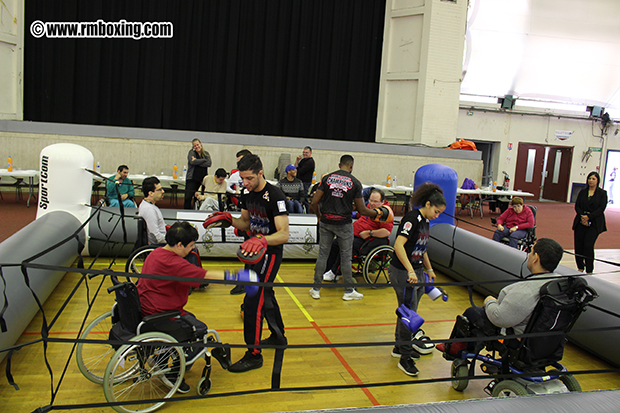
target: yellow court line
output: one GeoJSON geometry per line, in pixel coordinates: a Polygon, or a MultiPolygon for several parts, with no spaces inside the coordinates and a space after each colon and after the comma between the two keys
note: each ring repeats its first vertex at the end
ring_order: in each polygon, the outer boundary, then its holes
{"type": "MultiPolygon", "coordinates": [[[[295,295],[290,289],[289,287],[284,287],[285,290],[301,311],[310,323],[311,323],[315,322],[308,312],[300,302],[295,295]]],[[[285,282],[282,279],[278,274],[276,278],[278,282],[283,283],[285,282]]]]}

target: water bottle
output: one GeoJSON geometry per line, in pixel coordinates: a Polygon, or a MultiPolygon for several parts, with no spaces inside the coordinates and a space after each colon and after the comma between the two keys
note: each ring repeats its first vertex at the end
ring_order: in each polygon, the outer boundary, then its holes
{"type": "Polygon", "coordinates": [[[187,169],[185,165],[184,164],[183,171],[183,179],[187,178],[186,177],[187,169]]]}
{"type": "Polygon", "coordinates": [[[314,171],[312,175],[312,183],[313,185],[316,184],[316,172],[314,171]]]}
{"type": "Polygon", "coordinates": [[[397,178],[395,175],[392,179],[392,187],[394,187],[394,189],[397,185],[397,178]]]}
{"type": "Polygon", "coordinates": [[[497,182],[495,181],[493,181],[493,185],[492,190],[494,192],[496,192],[497,188],[497,182]]]}
{"type": "Polygon", "coordinates": [[[173,179],[177,179],[178,175],[177,174],[178,168],[176,164],[174,164],[172,170],[173,170],[173,174],[172,175],[173,179]]]}
{"type": "Polygon", "coordinates": [[[12,172],[13,170],[13,160],[10,154],[7,160],[7,168],[8,172],[12,172]]]}
{"type": "Polygon", "coordinates": [[[101,167],[99,162],[97,162],[96,165],[96,171],[99,175],[101,172],[101,167]]]}
{"type": "Polygon", "coordinates": [[[392,175],[388,174],[386,180],[386,187],[391,187],[391,176],[392,175]]]}

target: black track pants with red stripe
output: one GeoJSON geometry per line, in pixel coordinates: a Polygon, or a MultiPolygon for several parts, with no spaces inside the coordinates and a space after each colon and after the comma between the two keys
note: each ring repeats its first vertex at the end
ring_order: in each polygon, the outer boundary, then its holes
{"type": "MultiPolygon", "coordinates": [[[[245,343],[249,345],[258,345],[261,339],[262,325],[263,319],[267,319],[269,329],[272,334],[280,337],[284,337],[284,325],[278,304],[276,300],[274,289],[271,287],[260,287],[258,293],[251,297],[246,295],[244,299],[244,335],[245,343]]],[[[274,282],[282,261],[282,251],[272,253],[268,251],[260,262],[250,267],[258,274],[260,282],[274,282]]],[[[261,350],[259,348],[251,349],[253,355],[260,354],[261,350]]]]}

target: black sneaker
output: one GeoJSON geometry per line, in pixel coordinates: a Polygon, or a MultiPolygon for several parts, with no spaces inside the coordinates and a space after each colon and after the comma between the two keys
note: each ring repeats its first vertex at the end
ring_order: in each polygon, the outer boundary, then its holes
{"type": "Polygon", "coordinates": [[[410,358],[401,358],[398,365],[399,369],[400,369],[406,374],[410,376],[416,376],[420,373],[416,366],[414,361],[410,358]]]}
{"type": "MultiPolygon", "coordinates": [[[[399,348],[395,346],[392,350],[391,355],[393,356],[391,357],[399,358],[401,357],[401,353],[399,348]]],[[[420,358],[420,354],[418,353],[414,350],[413,352],[412,350],[411,357],[413,359],[418,359],[420,358]]]]}
{"type": "Polygon", "coordinates": [[[248,351],[247,351],[242,359],[231,365],[228,369],[228,371],[233,372],[244,372],[262,367],[263,363],[262,355],[254,356],[248,351]]]}
{"type": "Polygon", "coordinates": [[[286,337],[285,336],[283,341],[278,340],[277,336],[276,336],[272,334],[267,338],[260,341],[261,346],[262,345],[287,345],[288,341],[286,337]]]}
{"type": "MultiPolygon", "coordinates": [[[[175,383],[177,377],[175,373],[165,373],[161,378],[162,382],[168,387],[172,389],[174,386],[174,381],[175,383]]],[[[191,388],[190,387],[185,381],[184,379],[183,379],[177,390],[177,392],[184,394],[189,392],[191,388]]]]}
{"type": "Polygon", "coordinates": [[[243,285],[237,285],[232,289],[230,290],[230,294],[233,295],[239,295],[244,293],[245,292],[244,287],[243,285]]]}

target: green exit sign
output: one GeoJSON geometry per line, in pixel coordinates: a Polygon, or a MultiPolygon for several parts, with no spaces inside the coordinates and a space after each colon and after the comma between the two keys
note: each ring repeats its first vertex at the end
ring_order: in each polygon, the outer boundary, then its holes
{"type": "Polygon", "coordinates": [[[589,147],[589,151],[594,152],[602,152],[602,148],[598,147],[589,147]]]}

